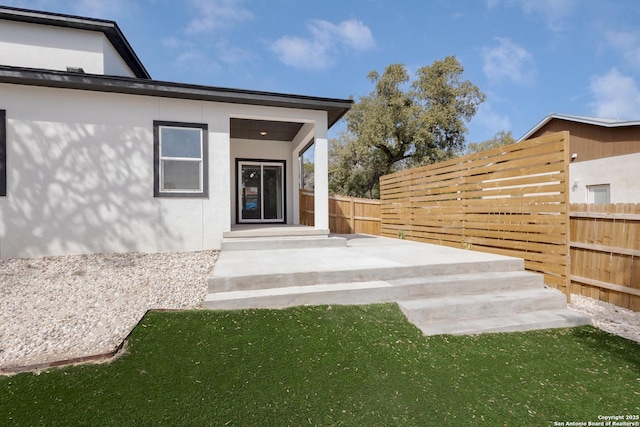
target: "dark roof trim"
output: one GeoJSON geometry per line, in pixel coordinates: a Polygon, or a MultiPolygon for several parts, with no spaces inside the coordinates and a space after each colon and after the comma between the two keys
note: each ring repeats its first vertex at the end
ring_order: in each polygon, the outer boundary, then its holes
{"type": "Polygon", "coordinates": [[[353,101],[349,99],[336,99],[235,89],[215,87],[122,77],[93,75],[16,67],[0,66],[0,83],[4,83],[95,91],[104,92],[151,96],[253,105],[326,111],[328,115],[328,127],[332,126],[351,108],[353,101]]]}
{"type": "Polygon", "coordinates": [[[529,138],[540,129],[552,120],[554,119],[586,124],[608,128],[623,127],[636,126],[640,125],[640,120],[632,120],[634,121],[624,120],[610,119],[579,116],[559,114],[550,114],[543,119],[518,140],[518,143],[529,138]]]}
{"type": "Polygon", "coordinates": [[[0,19],[38,24],[56,26],[84,30],[102,32],[114,47],[132,71],[137,78],[150,79],[151,77],[119,28],[116,22],[107,20],[96,19],[48,12],[44,12],[10,7],[0,6],[0,19]]]}

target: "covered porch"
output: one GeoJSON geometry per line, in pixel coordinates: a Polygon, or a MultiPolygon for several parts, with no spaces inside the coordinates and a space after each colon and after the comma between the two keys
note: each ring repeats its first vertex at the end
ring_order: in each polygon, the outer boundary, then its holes
{"type": "Polygon", "coordinates": [[[274,111],[264,110],[257,114],[232,114],[230,118],[229,157],[230,179],[230,224],[223,234],[224,239],[242,237],[325,236],[329,235],[328,194],[328,129],[339,117],[329,117],[326,111],[302,110],[277,111],[279,115],[273,115],[274,111]],[[310,152],[314,166],[313,180],[315,213],[313,226],[303,226],[300,217],[300,190],[302,183],[303,168],[302,155],[310,152]]]}

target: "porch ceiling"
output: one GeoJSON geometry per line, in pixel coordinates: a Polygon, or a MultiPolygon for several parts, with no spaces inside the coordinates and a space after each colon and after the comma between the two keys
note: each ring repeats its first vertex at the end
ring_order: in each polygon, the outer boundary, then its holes
{"type": "Polygon", "coordinates": [[[263,140],[292,141],[298,133],[302,127],[304,123],[290,122],[271,121],[248,119],[244,119],[232,118],[230,126],[230,138],[263,140]]]}

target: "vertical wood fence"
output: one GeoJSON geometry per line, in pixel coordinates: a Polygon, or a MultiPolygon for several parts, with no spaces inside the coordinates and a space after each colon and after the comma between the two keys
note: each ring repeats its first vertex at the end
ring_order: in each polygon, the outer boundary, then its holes
{"type": "Polygon", "coordinates": [[[571,238],[571,293],[580,294],[640,312],[640,204],[607,204],[601,205],[571,204],[571,238]]]}
{"type": "MultiPolygon", "coordinates": [[[[329,228],[332,233],[341,234],[353,234],[358,233],[376,235],[380,235],[380,202],[376,200],[356,198],[344,196],[329,196],[329,228]]],[[[313,198],[314,193],[302,190],[300,192],[300,223],[303,225],[314,225],[314,220],[313,212],[314,204],[313,198]]]]}
{"type": "Polygon", "coordinates": [[[570,271],[569,260],[569,222],[568,131],[553,134],[423,167],[398,172],[381,177],[381,235],[494,253],[523,258],[527,269],[544,274],[546,283],[568,293],[570,271]]]}

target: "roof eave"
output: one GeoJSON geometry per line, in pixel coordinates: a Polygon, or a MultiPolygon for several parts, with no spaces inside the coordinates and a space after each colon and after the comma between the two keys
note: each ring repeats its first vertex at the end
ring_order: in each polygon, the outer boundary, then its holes
{"type": "Polygon", "coordinates": [[[551,114],[547,116],[524,135],[517,142],[523,141],[531,137],[535,133],[549,122],[554,119],[586,124],[603,127],[610,128],[633,126],[640,126],[640,120],[628,121],[607,121],[584,117],[564,115],[562,114],[551,114]]]}
{"type": "Polygon", "coordinates": [[[0,83],[5,83],[104,92],[172,98],[254,105],[327,111],[328,117],[328,127],[333,126],[352,106],[354,100],[315,97],[215,87],[121,77],[107,76],[34,69],[16,67],[0,66],[0,83]]]}

